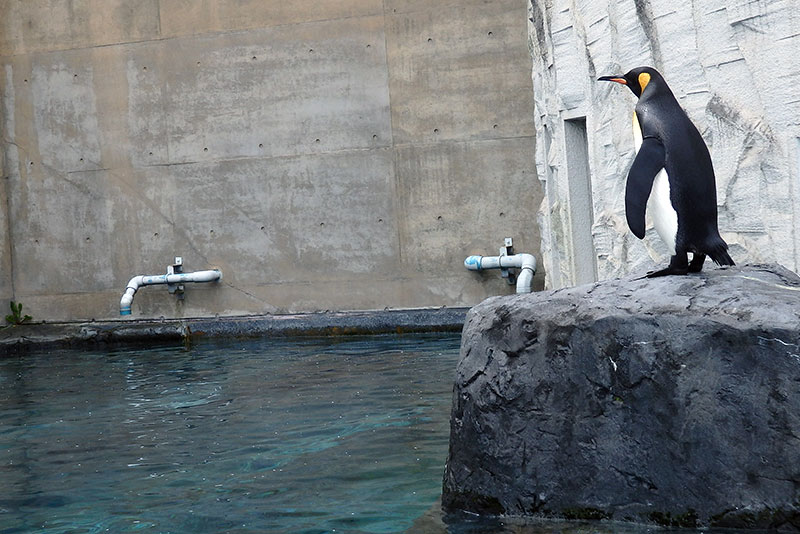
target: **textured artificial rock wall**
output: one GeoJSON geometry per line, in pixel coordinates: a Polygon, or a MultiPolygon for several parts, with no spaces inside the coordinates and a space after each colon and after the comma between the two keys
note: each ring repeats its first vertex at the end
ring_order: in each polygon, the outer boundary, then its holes
{"type": "Polygon", "coordinates": [[[591,235],[599,280],[645,270],[668,261],[668,253],[651,227],[641,242],[628,230],[624,215],[624,182],[634,155],[630,120],[636,98],[627,88],[596,80],[598,76],[623,73],[636,66],[651,65],[660,70],[709,146],[716,172],[720,229],[735,262],[776,261],[796,271],[800,268],[798,227],[800,170],[800,100],[796,94],[800,75],[800,12],[796,1],[748,0],[676,2],[665,0],[626,0],[607,2],[549,0],[530,4],[530,33],[536,113],[538,175],[547,190],[540,214],[543,253],[550,288],[576,284],[576,233],[580,222],[571,214],[564,121],[585,116],[589,150],[592,216],[591,235]]]}
{"type": "MultiPolygon", "coordinates": [[[[175,256],[183,256],[186,271],[220,267],[224,275],[221,284],[187,285],[185,301],[179,302],[162,287],[143,288],[134,298],[133,317],[171,317],[332,310],[471,305],[490,295],[514,292],[496,273],[471,273],[462,267],[469,254],[495,254],[506,236],[514,237],[517,250],[538,254],[539,235],[534,219],[541,197],[533,160],[534,133],[525,4],[515,0],[424,3],[417,0],[256,1],[252,0],[0,0],[0,106],[3,176],[0,192],[0,308],[11,298],[22,302],[35,319],[70,320],[117,317],[119,298],[132,275],[163,273],[175,256]]],[[[544,286],[541,269],[534,284],[544,286]]]]}

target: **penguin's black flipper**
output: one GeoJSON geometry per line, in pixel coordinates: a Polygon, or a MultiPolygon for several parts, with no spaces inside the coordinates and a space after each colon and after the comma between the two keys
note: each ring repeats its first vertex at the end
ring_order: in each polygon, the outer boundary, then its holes
{"type": "Polygon", "coordinates": [[[637,238],[642,239],[645,234],[645,214],[647,201],[650,194],[655,177],[665,165],[665,149],[660,140],[654,137],[645,137],[633,163],[627,179],[625,201],[627,222],[632,232],[637,238]]]}

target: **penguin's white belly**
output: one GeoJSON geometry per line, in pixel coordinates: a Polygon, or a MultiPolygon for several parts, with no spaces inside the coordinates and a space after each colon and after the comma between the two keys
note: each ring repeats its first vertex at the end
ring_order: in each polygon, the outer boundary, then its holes
{"type": "Polygon", "coordinates": [[[647,212],[652,218],[655,229],[661,239],[667,246],[671,255],[675,255],[676,251],[676,240],[678,225],[678,219],[677,214],[670,200],[670,189],[668,177],[666,170],[662,169],[656,176],[647,204],[647,212]]]}
{"type": "MultiPolygon", "coordinates": [[[[659,236],[667,246],[671,255],[676,255],[676,240],[678,224],[677,213],[672,205],[670,198],[670,189],[667,171],[663,167],[655,177],[647,204],[646,213],[652,218],[654,227],[659,236]]],[[[637,154],[643,141],[642,133],[635,111],[632,122],[635,150],[637,154]]]]}

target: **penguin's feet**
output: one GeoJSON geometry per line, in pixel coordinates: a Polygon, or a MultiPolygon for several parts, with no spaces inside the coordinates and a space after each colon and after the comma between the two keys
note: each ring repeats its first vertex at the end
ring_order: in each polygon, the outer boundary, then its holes
{"type": "MultiPolygon", "coordinates": [[[[670,263],[668,267],[658,271],[650,272],[645,276],[648,278],[653,278],[672,275],[685,275],[690,272],[697,258],[694,255],[691,266],[688,262],[687,253],[680,253],[671,257],[670,263]]],[[[700,264],[700,269],[702,266],[702,261],[700,264]]]]}
{"type": "Polygon", "coordinates": [[[688,272],[692,273],[696,273],[701,272],[706,256],[705,254],[695,253],[694,252],[692,260],[689,264],[688,268],[688,272]]]}
{"type": "Polygon", "coordinates": [[[646,278],[653,278],[672,275],[686,275],[689,271],[689,269],[685,267],[683,268],[677,268],[670,266],[666,268],[658,271],[647,272],[646,278]]]}

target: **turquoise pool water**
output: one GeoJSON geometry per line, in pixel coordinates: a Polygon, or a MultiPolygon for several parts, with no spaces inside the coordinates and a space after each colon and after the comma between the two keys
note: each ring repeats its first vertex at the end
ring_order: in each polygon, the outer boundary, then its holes
{"type": "Polygon", "coordinates": [[[439,496],[448,438],[451,391],[460,338],[451,334],[337,339],[263,340],[204,342],[190,348],[166,348],[142,350],[68,351],[0,358],[0,533],[36,532],[55,533],[125,532],[148,533],[297,533],[346,532],[381,533],[423,529],[439,496]]]}

